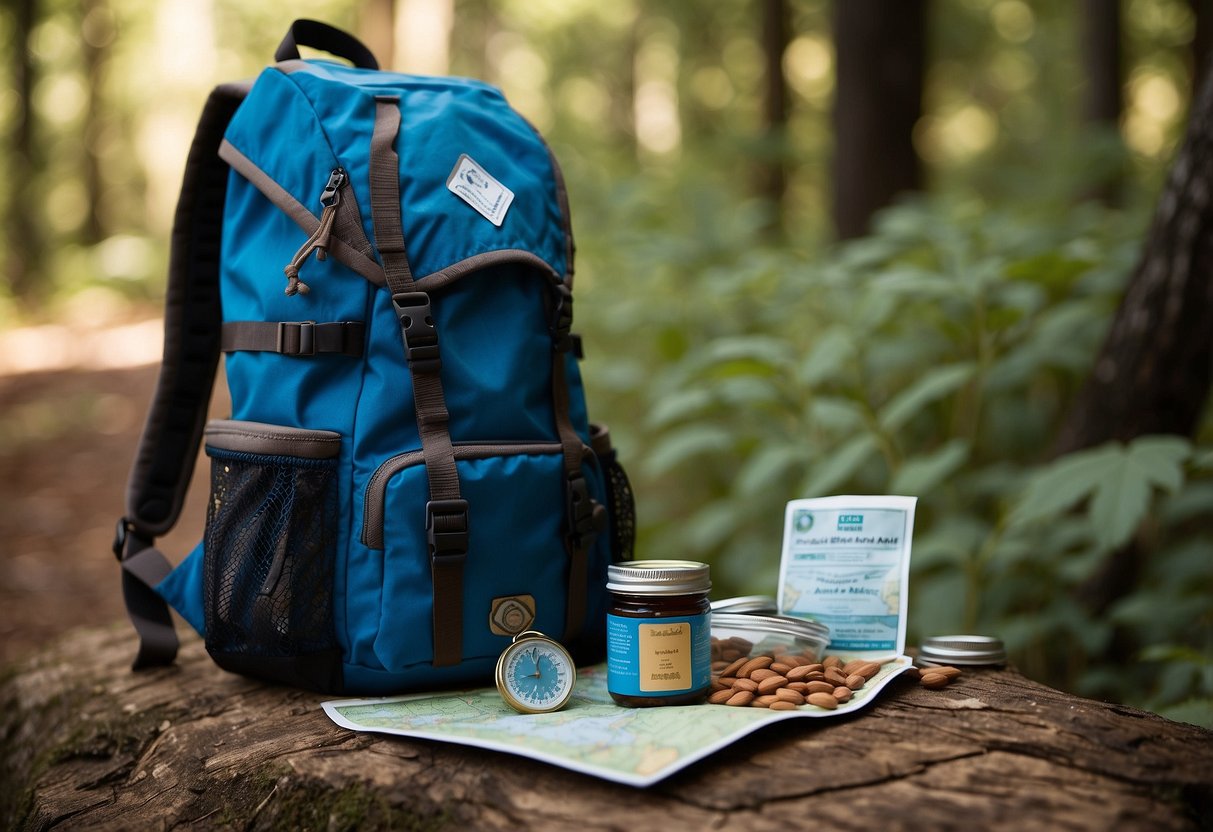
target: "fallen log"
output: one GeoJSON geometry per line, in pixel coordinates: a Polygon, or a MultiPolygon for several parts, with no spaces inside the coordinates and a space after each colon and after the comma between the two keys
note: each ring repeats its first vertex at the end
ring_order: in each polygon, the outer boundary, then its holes
{"type": "Polygon", "coordinates": [[[176,667],[134,674],[127,669],[133,642],[125,629],[79,630],[9,673],[3,681],[0,823],[10,829],[402,829],[549,830],[745,828],[749,830],[953,828],[1208,829],[1213,815],[1213,732],[1130,708],[1077,698],[1031,682],[1011,669],[973,670],[943,691],[928,691],[909,680],[895,680],[868,710],[835,720],[797,720],[775,724],[649,789],[633,789],[506,754],[419,740],[349,732],[334,725],[318,707],[324,696],[264,685],[223,672],[212,664],[197,639],[185,642],[176,667]]]}

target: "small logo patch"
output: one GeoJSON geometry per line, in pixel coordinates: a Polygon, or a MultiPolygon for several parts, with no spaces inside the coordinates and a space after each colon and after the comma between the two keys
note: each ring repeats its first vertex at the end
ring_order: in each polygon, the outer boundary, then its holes
{"type": "Polygon", "coordinates": [[[461,154],[447,181],[447,188],[499,228],[514,198],[514,193],[503,185],[467,154],[461,154]]]}
{"type": "Polygon", "coordinates": [[[529,628],[535,620],[535,599],[530,595],[519,595],[493,598],[490,616],[490,631],[496,635],[513,636],[529,628]]]}

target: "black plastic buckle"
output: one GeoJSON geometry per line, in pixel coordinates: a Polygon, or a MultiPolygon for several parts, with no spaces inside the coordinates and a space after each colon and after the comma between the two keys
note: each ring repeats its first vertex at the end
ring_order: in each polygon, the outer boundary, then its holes
{"type": "Polygon", "coordinates": [[[132,525],[128,518],[122,517],[117,521],[114,540],[112,546],[113,553],[118,561],[122,561],[125,548],[129,533],[132,529],[132,525]]]}
{"type": "Polygon", "coordinates": [[[436,372],[441,366],[438,343],[438,336],[432,315],[429,296],[424,292],[407,292],[393,295],[392,300],[402,328],[406,360],[411,370],[426,372],[436,372]]]}
{"type": "Polygon", "coordinates": [[[597,534],[605,529],[606,519],[606,512],[604,507],[591,498],[589,491],[588,484],[583,475],[573,475],[566,482],[566,507],[569,524],[568,544],[573,551],[590,548],[597,534]]]}
{"type": "Polygon", "coordinates": [[[426,503],[426,532],[432,561],[439,562],[446,560],[462,559],[467,555],[469,541],[468,510],[468,501],[461,499],[456,500],[431,500],[426,503]]]}
{"type": "Polygon", "coordinates": [[[554,350],[561,352],[567,352],[572,348],[573,344],[570,334],[573,321],[573,297],[571,289],[564,283],[553,284],[555,299],[551,326],[549,327],[553,342],[554,350]]]}
{"type": "Polygon", "coordinates": [[[276,350],[280,354],[292,356],[315,356],[315,321],[305,321],[303,322],[279,322],[277,331],[276,350]]]}

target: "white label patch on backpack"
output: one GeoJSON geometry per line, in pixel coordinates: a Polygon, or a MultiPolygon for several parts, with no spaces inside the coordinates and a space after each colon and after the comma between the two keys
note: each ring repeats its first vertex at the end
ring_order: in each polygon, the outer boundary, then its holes
{"type": "Polygon", "coordinates": [[[461,154],[447,181],[447,188],[499,228],[514,198],[514,193],[499,182],[467,154],[461,154]]]}

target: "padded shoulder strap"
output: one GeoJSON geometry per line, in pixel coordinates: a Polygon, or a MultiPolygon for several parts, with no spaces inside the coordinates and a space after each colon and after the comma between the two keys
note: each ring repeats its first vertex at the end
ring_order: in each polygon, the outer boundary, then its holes
{"type": "Polygon", "coordinates": [[[207,413],[220,348],[221,316],[219,273],[223,212],[229,166],[216,155],[228,123],[252,84],[247,82],[216,86],[206,102],[187,159],[184,178],[174,218],[166,299],[164,349],[159,379],[128,484],[125,516],[120,522],[114,549],[123,564],[123,588],[129,614],[142,642],[135,668],[171,663],[178,647],[166,606],[151,589],[167,572],[167,562],[148,563],[154,557],[164,560],[152,546],[154,538],[171,530],[179,516],[192,473],[207,413]]]}

